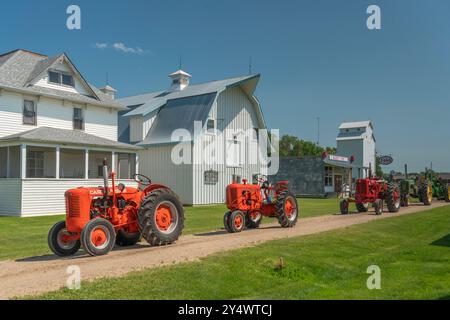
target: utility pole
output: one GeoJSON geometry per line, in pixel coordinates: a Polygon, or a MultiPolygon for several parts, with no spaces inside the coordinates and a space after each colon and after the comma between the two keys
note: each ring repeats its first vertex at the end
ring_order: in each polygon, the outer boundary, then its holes
{"type": "Polygon", "coordinates": [[[320,143],[320,117],[317,117],[317,144],[319,147],[320,143]]]}

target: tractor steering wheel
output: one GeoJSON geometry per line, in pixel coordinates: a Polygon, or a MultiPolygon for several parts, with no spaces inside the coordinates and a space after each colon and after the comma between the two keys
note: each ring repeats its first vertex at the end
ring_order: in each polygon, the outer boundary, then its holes
{"type": "Polygon", "coordinates": [[[151,179],[144,175],[140,174],[134,174],[132,179],[138,183],[138,187],[140,190],[141,186],[147,186],[151,184],[151,179]]]}

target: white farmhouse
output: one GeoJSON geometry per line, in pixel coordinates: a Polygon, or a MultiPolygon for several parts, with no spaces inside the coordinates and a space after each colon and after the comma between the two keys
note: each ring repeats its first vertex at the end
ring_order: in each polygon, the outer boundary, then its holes
{"type": "Polygon", "coordinates": [[[37,215],[63,214],[65,210],[64,191],[79,186],[98,186],[102,184],[102,173],[100,169],[103,159],[107,158],[120,179],[129,179],[138,169],[137,153],[140,148],[133,145],[118,142],[118,112],[124,109],[114,98],[115,90],[108,86],[99,90],[87,82],[65,53],[52,57],[23,50],[17,50],[0,55],[0,215],[32,216],[37,215]]]}
{"type": "Polygon", "coordinates": [[[267,168],[262,164],[258,155],[258,131],[266,127],[259,103],[254,94],[260,75],[252,75],[198,84],[190,85],[191,75],[179,69],[170,75],[171,81],[170,87],[165,90],[125,98],[117,100],[130,111],[121,113],[119,124],[119,141],[135,144],[145,149],[140,151],[140,173],[149,176],[153,181],[165,183],[175,190],[185,204],[195,205],[200,204],[221,203],[225,202],[225,188],[230,182],[247,179],[250,183],[256,174],[266,173],[267,168]],[[172,140],[172,133],[178,129],[183,129],[188,135],[186,152],[190,161],[181,163],[173,160],[173,154],[178,155],[176,147],[180,142],[172,140]],[[216,142],[217,150],[211,154],[208,147],[221,133],[225,133],[223,139],[216,142]],[[205,159],[211,159],[213,155],[217,158],[215,163],[205,163],[205,159]],[[218,151],[222,145],[224,152],[218,151]],[[245,134],[250,132],[250,138],[245,134]]]}
{"type": "Polygon", "coordinates": [[[339,133],[337,139],[337,154],[343,156],[350,157],[354,156],[353,169],[353,179],[369,177],[369,172],[371,169],[374,174],[375,172],[376,164],[375,160],[376,156],[375,146],[376,142],[373,131],[373,126],[371,121],[360,121],[356,122],[344,122],[339,127],[339,133]]]}

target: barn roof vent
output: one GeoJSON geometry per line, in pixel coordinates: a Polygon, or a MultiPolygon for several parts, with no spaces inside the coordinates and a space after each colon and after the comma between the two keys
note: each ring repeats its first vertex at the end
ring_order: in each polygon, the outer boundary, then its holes
{"type": "Polygon", "coordinates": [[[184,89],[189,85],[189,81],[192,76],[186,72],[180,69],[168,76],[172,79],[172,83],[170,88],[169,91],[180,91],[184,89]]]}

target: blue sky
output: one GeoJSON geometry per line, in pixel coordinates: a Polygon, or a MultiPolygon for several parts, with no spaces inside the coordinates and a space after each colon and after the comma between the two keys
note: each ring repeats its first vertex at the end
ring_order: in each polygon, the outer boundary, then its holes
{"type": "Polygon", "coordinates": [[[421,1],[415,0],[378,1],[353,0],[269,1],[244,0],[212,1],[25,1],[15,0],[2,3],[0,14],[0,52],[21,48],[52,55],[66,51],[89,81],[98,86],[104,85],[108,72],[111,85],[118,89],[120,97],[167,88],[169,84],[168,74],[177,69],[180,54],[184,69],[193,75],[192,82],[201,82],[247,74],[249,55],[252,59],[253,71],[263,75],[257,92],[269,127],[279,128],[282,134],[292,134],[308,140],[316,140],[316,117],[321,117],[321,144],[334,146],[339,123],[343,121],[371,119],[374,123],[378,151],[383,154],[392,154],[396,161],[385,170],[398,169],[408,162],[412,171],[432,164],[436,170],[450,171],[450,2],[446,0],[421,1]],[[371,31],[366,28],[366,8],[371,4],[380,5],[382,14],[382,30],[371,31]],[[71,4],[80,5],[82,13],[82,29],[69,31],[66,27],[66,7],[71,4]],[[122,43],[125,47],[134,49],[135,53],[111,48],[113,43],[122,43]],[[95,48],[95,43],[107,43],[109,48],[95,48]]]}

